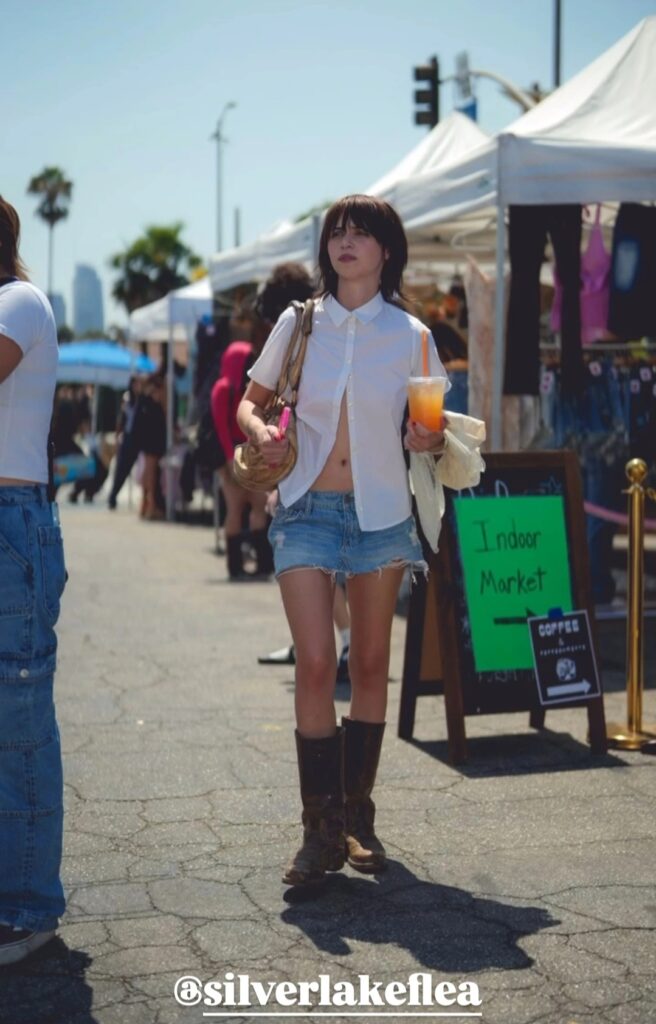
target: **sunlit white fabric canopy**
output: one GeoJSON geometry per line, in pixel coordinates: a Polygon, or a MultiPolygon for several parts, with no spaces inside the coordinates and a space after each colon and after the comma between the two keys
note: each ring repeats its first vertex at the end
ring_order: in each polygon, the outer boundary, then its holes
{"type": "Polygon", "coordinates": [[[205,314],[210,314],[212,310],[212,292],[209,278],[206,277],[173,291],[161,299],[133,311],[129,318],[129,333],[132,340],[145,341],[186,341],[193,337],[198,320],[205,314]]]}
{"type": "Polygon", "coordinates": [[[210,260],[210,276],[213,289],[217,292],[224,292],[239,285],[266,280],[275,266],[282,262],[292,261],[302,263],[311,271],[315,263],[321,219],[317,216],[307,218],[297,223],[285,222],[279,225],[250,244],[215,254],[210,260]]]}

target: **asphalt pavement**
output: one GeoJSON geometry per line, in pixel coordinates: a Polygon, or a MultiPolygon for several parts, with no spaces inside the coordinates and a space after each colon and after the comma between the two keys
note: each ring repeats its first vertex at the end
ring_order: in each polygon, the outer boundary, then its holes
{"type": "MultiPolygon", "coordinates": [[[[257,1021],[301,1010],[270,1002],[256,1012],[226,1007],[231,976],[248,975],[257,999],[271,983],[289,982],[282,1001],[299,984],[327,976],[333,1001],[316,1007],[324,1022],[360,1021],[364,1013],[389,1021],[438,1012],[492,1024],[647,1024],[656,1020],[656,757],[617,751],[593,758],[586,745],[586,714],[578,708],[548,714],[545,732],[532,732],[524,714],[468,719],[470,761],[457,769],[448,764],[443,699],[420,699],[415,742],[396,738],[405,619],[394,622],[388,727],[376,793],[379,831],[392,861],[386,875],[368,878],[346,868],[310,899],[291,899],[280,882],[281,868],[299,838],[299,803],[293,736],[293,679],[290,667],[259,667],[255,657],[288,641],[275,583],[230,584],[209,527],[142,522],[125,505],[112,514],[102,505],[63,505],[62,515],[70,577],[63,604],[57,689],[66,778],[65,883],[69,906],[57,938],[26,963],[0,974],[1,1024],[200,1024],[207,1020],[257,1021]],[[443,994],[479,991],[480,1003],[379,1007],[335,1003],[339,983],[407,986],[412,975],[425,975],[443,994]],[[225,986],[205,989],[200,1003],[191,980],[173,994],[182,975],[225,986]]],[[[601,632],[607,718],[625,718],[622,625],[608,624],[601,632]]],[[[645,719],[656,720],[654,637],[650,638],[645,719]]],[[[338,709],[347,712],[346,693],[339,692],[338,709]]]]}

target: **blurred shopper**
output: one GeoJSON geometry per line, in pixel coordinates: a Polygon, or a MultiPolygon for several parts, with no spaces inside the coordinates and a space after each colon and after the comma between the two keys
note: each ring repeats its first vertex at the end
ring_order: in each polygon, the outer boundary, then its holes
{"type": "Polygon", "coordinates": [[[220,376],[211,391],[211,409],[215,428],[226,462],[218,469],[226,508],[224,527],[227,557],[228,576],[231,581],[243,581],[253,577],[266,578],[273,572],[273,560],[266,534],[267,518],[265,508],[267,493],[246,491],[233,478],[234,446],[245,439],[236,421],[236,413],[247,383],[246,371],[253,361],[253,348],[248,341],[235,341],[228,346],[221,359],[220,376]],[[243,534],[244,517],[247,512],[250,532],[248,538],[256,557],[255,574],[245,572],[242,551],[245,538],[243,534]]]}
{"type": "Polygon", "coordinates": [[[268,521],[266,510],[267,494],[247,491],[234,482],[232,467],[235,445],[246,439],[238,424],[236,414],[248,380],[246,374],[255,357],[259,354],[278,316],[295,299],[303,301],[311,296],[314,290],[312,279],[301,264],[291,262],[277,265],[257,296],[251,330],[251,342],[237,341],[228,346],[222,356],[220,375],[212,390],[211,407],[216,431],[226,462],[219,470],[227,512],[224,527],[226,539],[228,574],[231,580],[247,580],[243,565],[243,525],[245,513],[248,508],[250,533],[248,540],[255,552],[257,577],[269,576],[273,571],[273,558],[266,532],[268,521]]]}
{"type": "Polygon", "coordinates": [[[52,443],[55,457],[74,455],[84,456],[84,453],[77,440],[78,428],[78,421],[75,402],[72,391],[67,385],[58,389],[55,396],[50,433],[50,439],[52,443]]]}
{"type": "Polygon", "coordinates": [[[93,476],[77,479],[69,492],[68,499],[71,503],[76,504],[83,493],[85,503],[91,503],[94,497],[103,486],[108,476],[110,458],[107,458],[107,446],[101,433],[93,433],[93,418],[90,397],[86,387],[80,387],[77,391],[75,402],[76,406],[77,432],[82,438],[94,467],[93,476]]]}
{"type": "MultiPolygon", "coordinates": [[[[281,499],[270,529],[277,578],[296,650],[296,741],[302,805],[303,841],[284,874],[283,883],[299,887],[320,882],[328,871],[340,870],[345,861],[362,872],[384,871],[387,855],[374,830],[375,807],[372,797],[384,732],[392,622],[399,588],[406,569],[427,571],[412,515],[409,488],[401,441],[408,377],[422,373],[422,324],[401,306],[402,274],[407,261],[407,243],[399,215],[383,200],[357,195],[338,200],[326,213],[318,252],[322,281],[296,406],[299,460],[279,486],[281,499]],[[349,717],[337,728],[334,701],[336,658],[333,624],[333,593],[337,571],[346,573],[351,624],[350,669],[352,693],[349,717]]],[[[275,388],[296,318],[292,309],[282,314],[250,373],[251,381],[239,410],[238,423],[271,464],[277,464],[289,443],[263,420],[263,411],[275,388]]],[[[444,433],[409,423],[404,442],[409,450],[439,455],[444,449],[444,433]]],[[[427,353],[431,375],[447,376],[432,345],[427,353]]]]}
{"type": "Polygon", "coordinates": [[[56,326],[50,305],[44,294],[30,283],[18,253],[19,219],[13,207],[0,196],[0,965],[18,962],[52,938],[66,906],[60,876],[63,818],[62,760],[53,697],[57,641],[55,631],[65,579],[64,554],[58,515],[49,495],[48,439],[58,359],[56,326]]]}
{"type": "Polygon", "coordinates": [[[137,459],[139,452],[139,448],[135,428],[136,416],[141,388],[140,378],[136,375],[131,377],[127,391],[123,393],[117,426],[117,449],[115,463],[114,476],[108,500],[109,509],[115,510],[117,506],[117,498],[137,459]]]}
{"type": "Polygon", "coordinates": [[[160,462],[166,451],[166,382],[164,373],[156,372],[146,376],[136,414],[136,438],[139,450],[144,456],[144,465],[142,479],[142,496],[141,517],[147,520],[162,520],[165,515],[164,499],[161,485],[160,462]]]}

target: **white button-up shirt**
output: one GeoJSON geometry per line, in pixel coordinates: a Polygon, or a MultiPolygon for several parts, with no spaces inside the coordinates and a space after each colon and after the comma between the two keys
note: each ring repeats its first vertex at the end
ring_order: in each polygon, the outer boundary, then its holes
{"type": "MultiPolygon", "coordinates": [[[[411,504],[401,433],[409,376],[422,375],[422,333],[427,328],[416,318],[390,303],[386,303],[379,292],[372,300],[351,312],[343,307],[331,296],[315,301],[313,327],[303,367],[296,410],[297,416],[298,459],[293,470],[279,485],[281,501],[288,507],[306,493],[320,474],[335,443],[342,399],[346,392],[352,474],[358,522],[363,531],[379,530],[395,525],[410,516],[411,504]]],[[[275,390],[295,321],[295,312],[291,307],[281,315],[257,361],[249,371],[249,377],[267,389],[275,390]]],[[[429,334],[429,375],[447,376],[429,334]]]]}

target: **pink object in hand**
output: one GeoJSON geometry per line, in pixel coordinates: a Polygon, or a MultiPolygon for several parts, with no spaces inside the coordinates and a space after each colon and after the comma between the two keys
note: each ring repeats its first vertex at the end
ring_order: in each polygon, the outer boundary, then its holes
{"type": "Polygon", "coordinates": [[[289,406],[285,406],[281,415],[278,428],[281,439],[284,438],[290,420],[291,414],[291,410],[289,406]]]}

